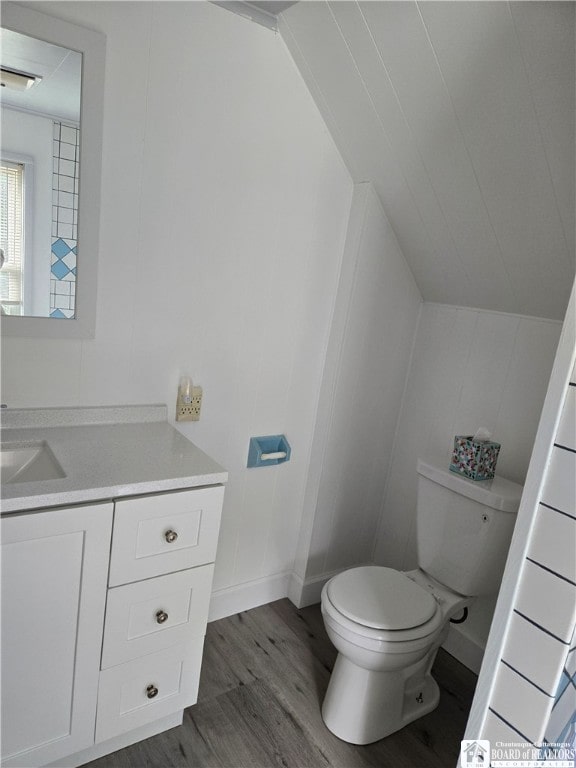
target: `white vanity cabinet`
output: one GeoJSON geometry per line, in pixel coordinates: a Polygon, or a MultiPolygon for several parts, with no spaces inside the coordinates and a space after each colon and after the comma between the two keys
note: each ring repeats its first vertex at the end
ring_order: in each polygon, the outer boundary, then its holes
{"type": "Polygon", "coordinates": [[[8,766],[41,766],[85,748],[94,743],[94,732],[113,507],[112,503],[106,503],[5,516],[1,521],[2,549],[1,555],[2,595],[1,614],[2,764],[8,766]]]}
{"type": "Polygon", "coordinates": [[[182,722],[182,710],[196,701],[224,490],[222,485],[117,499],[113,502],[8,515],[2,518],[2,766],[77,766],[182,722]]]}

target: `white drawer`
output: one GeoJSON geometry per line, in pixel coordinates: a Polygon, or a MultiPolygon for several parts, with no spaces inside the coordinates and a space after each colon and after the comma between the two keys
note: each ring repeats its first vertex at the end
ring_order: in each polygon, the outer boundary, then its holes
{"type": "Polygon", "coordinates": [[[207,488],[120,500],[115,503],[114,525],[109,578],[109,586],[116,586],[214,561],[218,536],[224,489],[221,485],[207,488]]]}
{"type": "Polygon", "coordinates": [[[164,651],[102,671],[100,675],[96,729],[96,742],[103,741],[178,711],[196,702],[203,645],[203,636],[189,643],[178,645],[164,651]]]}
{"type": "Polygon", "coordinates": [[[214,565],[210,564],[183,571],[109,589],[108,593],[101,668],[103,669],[162,650],[174,644],[185,642],[196,636],[205,634],[211,591],[214,565]]]}

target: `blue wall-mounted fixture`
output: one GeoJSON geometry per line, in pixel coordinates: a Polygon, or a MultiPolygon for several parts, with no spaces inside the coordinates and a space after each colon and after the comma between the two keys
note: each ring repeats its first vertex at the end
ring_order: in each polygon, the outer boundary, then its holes
{"type": "Polygon", "coordinates": [[[291,449],[289,443],[284,435],[254,437],[250,438],[247,467],[256,467],[277,465],[286,462],[290,459],[291,449]]]}

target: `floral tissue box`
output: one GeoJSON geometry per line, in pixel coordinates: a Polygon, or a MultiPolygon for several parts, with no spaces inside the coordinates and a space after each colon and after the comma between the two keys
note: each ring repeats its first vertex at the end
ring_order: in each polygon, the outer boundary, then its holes
{"type": "Polygon", "coordinates": [[[473,435],[465,436],[455,436],[450,470],[477,481],[493,479],[501,445],[495,442],[475,440],[473,435]]]}

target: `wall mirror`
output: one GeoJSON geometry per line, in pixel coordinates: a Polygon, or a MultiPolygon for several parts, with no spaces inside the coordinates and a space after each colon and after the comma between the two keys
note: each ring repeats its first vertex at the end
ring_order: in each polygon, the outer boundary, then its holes
{"type": "Polygon", "coordinates": [[[0,31],[1,45],[2,87],[0,91],[1,121],[1,238],[0,299],[3,335],[57,338],[93,337],[95,327],[102,132],[105,39],[98,33],[6,1],[3,5],[0,31]]]}

